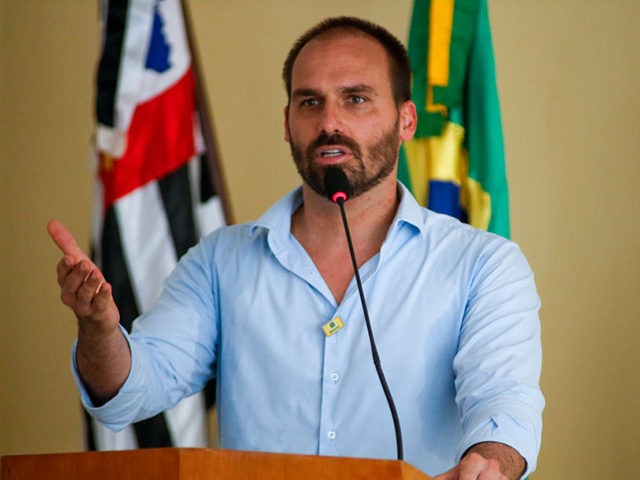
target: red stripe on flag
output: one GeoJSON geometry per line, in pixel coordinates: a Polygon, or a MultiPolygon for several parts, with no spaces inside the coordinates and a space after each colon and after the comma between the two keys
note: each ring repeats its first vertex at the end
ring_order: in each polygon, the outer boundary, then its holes
{"type": "Polygon", "coordinates": [[[154,180],[162,178],[188,162],[195,154],[194,134],[195,90],[193,73],[190,68],[179,81],[161,94],[144,103],[138,105],[133,115],[127,137],[127,146],[124,155],[118,159],[108,159],[101,151],[100,158],[100,178],[102,182],[104,195],[103,209],[107,209],[118,199],[154,180]]]}

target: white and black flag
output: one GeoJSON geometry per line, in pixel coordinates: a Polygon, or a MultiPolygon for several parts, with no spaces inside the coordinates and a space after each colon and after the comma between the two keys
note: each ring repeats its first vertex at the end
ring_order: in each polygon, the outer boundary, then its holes
{"type": "MultiPolygon", "coordinates": [[[[201,89],[183,7],[180,0],[103,0],[101,6],[102,45],[96,78],[96,128],[94,139],[96,178],[96,197],[92,241],[93,259],[113,287],[113,294],[120,311],[122,325],[129,331],[134,319],[149,308],[157,299],[163,282],[181,256],[204,235],[231,221],[215,146],[201,89]]],[[[87,449],[112,450],[169,446],[186,447],[207,447],[206,410],[214,397],[203,392],[186,399],[170,410],[114,434],[95,421],[87,419],[87,449]]]]}

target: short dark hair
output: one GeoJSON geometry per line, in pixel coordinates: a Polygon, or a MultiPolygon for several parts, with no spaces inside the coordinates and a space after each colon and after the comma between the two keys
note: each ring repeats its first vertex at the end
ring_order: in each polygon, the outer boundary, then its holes
{"type": "Polygon", "coordinates": [[[291,93],[292,73],[293,65],[303,47],[309,42],[317,37],[326,36],[332,32],[338,30],[361,32],[377,40],[383,47],[388,54],[390,69],[390,78],[394,99],[398,105],[411,98],[411,76],[410,65],[406,48],[396,37],[383,27],[366,20],[355,17],[341,16],[326,19],[310,29],[295,42],[288,54],[283,66],[282,75],[288,98],[290,101],[291,93]]]}

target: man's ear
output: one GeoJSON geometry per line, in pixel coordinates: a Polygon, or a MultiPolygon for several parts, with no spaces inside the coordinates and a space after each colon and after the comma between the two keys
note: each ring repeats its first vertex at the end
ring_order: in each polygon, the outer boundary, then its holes
{"type": "Polygon", "coordinates": [[[400,113],[399,117],[400,127],[400,137],[404,142],[412,139],[417,128],[417,112],[416,107],[413,101],[409,100],[403,103],[400,107],[400,113]]]}

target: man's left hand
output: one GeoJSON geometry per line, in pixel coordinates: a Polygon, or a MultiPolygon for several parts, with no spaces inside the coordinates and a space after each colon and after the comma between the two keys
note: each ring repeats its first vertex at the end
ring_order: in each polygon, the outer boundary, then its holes
{"type": "Polygon", "coordinates": [[[525,469],[526,464],[523,458],[517,451],[505,444],[490,442],[485,442],[472,446],[463,457],[458,465],[443,474],[434,477],[434,480],[515,480],[520,478],[525,469]]]}

